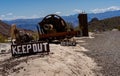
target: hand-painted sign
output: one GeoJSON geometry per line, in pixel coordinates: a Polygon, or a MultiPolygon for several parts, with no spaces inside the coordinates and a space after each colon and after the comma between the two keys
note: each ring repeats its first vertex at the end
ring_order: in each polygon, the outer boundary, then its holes
{"type": "Polygon", "coordinates": [[[75,41],[63,40],[65,41],[61,41],[60,45],[63,46],[76,46],[76,42],[75,41]]]}
{"type": "Polygon", "coordinates": [[[41,53],[48,52],[46,53],[50,52],[49,45],[49,43],[45,42],[33,42],[35,43],[30,43],[24,44],[14,45],[16,44],[11,45],[11,48],[12,56],[27,55],[36,54],[37,53],[41,53]]]}

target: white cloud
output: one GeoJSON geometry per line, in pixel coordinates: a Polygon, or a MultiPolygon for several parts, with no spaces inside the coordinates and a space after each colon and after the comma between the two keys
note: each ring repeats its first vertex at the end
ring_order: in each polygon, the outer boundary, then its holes
{"type": "Polygon", "coordinates": [[[5,17],[5,15],[0,15],[0,20],[3,20],[5,17]]]}
{"type": "Polygon", "coordinates": [[[21,19],[21,18],[24,19],[27,17],[23,16],[11,16],[11,17],[3,15],[6,17],[1,17],[2,20],[10,20],[21,19]]]}
{"type": "Polygon", "coordinates": [[[27,18],[39,18],[39,16],[35,14],[32,16],[27,18]]]}
{"type": "Polygon", "coordinates": [[[36,18],[38,18],[34,15],[29,17],[27,16],[15,16],[10,19],[27,19],[36,18]]]}
{"type": "Polygon", "coordinates": [[[60,15],[62,13],[60,12],[56,12],[54,13],[60,15]]]}
{"type": "Polygon", "coordinates": [[[6,15],[1,15],[2,18],[6,17],[4,16],[6,15]]]}
{"type": "Polygon", "coordinates": [[[24,16],[12,16],[14,17],[10,19],[26,19],[28,17],[24,16]]]}
{"type": "Polygon", "coordinates": [[[120,10],[120,7],[114,6],[110,6],[112,7],[104,8],[100,8],[102,9],[96,8],[98,9],[90,10],[94,13],[103,13],[109,11],[111,11],[120,10]]]}
{"type": "Polygon", "coordinates": [[[0,20],[4,20],[1,18],[0,16],[0,20]]]}
{"type": "Polygon", "coordinates": [[[1,19],[4,20],[8,20],[12,19],[13,13],[6,13],[8,14],[4,14],[0,16],[1,19]],[[10,19],[10,17],[11,17],[11,18],[10,19]]]}
{"type": "Polygon", "coordinates": [[[11,16],[9,15],[13,15],[13,13],[7,13],[6,15],[11,16]]]}
{"type": "Polygon", "coordinates": [[[74,8],[74,12],[81,13],[82,11],[83,10],[75,9],[74,8]]]}
{"type": "MultiPolygon", "coordinates": [[[[7,16],[3,15],[5,17],[1,17],[2,20],[9,20],[22,19],[28,19],[39,18],[39,16],[34,14],[35,15],[29,16],[13,16],[13,15],[9,17],[10,16],[7,16]]],[[[2,15],[1,15],[1,16],[2,16],[2,15]]]]}

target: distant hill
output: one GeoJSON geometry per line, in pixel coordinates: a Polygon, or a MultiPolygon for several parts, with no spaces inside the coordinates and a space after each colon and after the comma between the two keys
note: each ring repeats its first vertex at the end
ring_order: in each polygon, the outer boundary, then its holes
{"type": "Polygon", "coordinates": [[[9,36],[9,33],[10,25],[7,24],[0,20],[0,34],[4,35],[5,36],[9,36]]]}
{"type": "Polygon", "coordinates": [[[19,19],[8,21],[3,21],[5,22],[9,24],[9,25],[16,24],[18,28],[21,28],[31,30],[36,30],[36,27],[38,24],[40,20],[41,22],[42,18],[38,18],[36,19],[19,19]]]}
{"type": "MultiPolygon", "coordinates": [[[[10,28],[11,26],[4,22],[0,20],[0,35],[7,37],[11,36],[10,35],[10,28]]],[[[19,30],[23,31],[23,30],[28,33],[33,34],[35,32],[31,30],[29,30],[18,28],[19,30]]]]}
{"type": "MultiPolygon", "coordinates": [[[[11,24],[15,24],[13,23],[17,24],[18,27],[21,28],[33,30],[36,30],[36,27],[38,24],[43,18],[38,18],[34,19],[19,19],[8,21],[3,21],[11,25],[11,24]]],[[[92,20],[91,19],[96,17],[97,18],[100,20],[107,18],[115,17],[116,16],[120,16],[120,10],[116,11],[110,11],[102,13],[95,13],[97,14],[93,13],[88,13],[88,22],[92,20]]],[[[62,16],[62,18],[67,22],[71,22],[74,26],[78,26],[78,14],[74,14],[76,15],[62,16]]]]}
{"type": "Polygon", "coordinates": [[[96,31],[94,30],[98,31],[96,30],[101,31],[110,30],[114,28],[116,28],[120,30],[120,16],[116,16],[118,17],[114,17],[101,20],[94,19],[89,22],[89,29],[93,31],[93,30],[96,31]]]}
{"type": "Polygon", "coordinates": [[[99,19],[100,20],[107,18],[115,17],[116,16],[120,16],[120,10],[116,10],[118,11],[109,11],[102,13],[95,13],[97,14],[93,13],[92,13],[88,15],[88,19],[89,21],[93,18],[95,17],[99,19]]]}

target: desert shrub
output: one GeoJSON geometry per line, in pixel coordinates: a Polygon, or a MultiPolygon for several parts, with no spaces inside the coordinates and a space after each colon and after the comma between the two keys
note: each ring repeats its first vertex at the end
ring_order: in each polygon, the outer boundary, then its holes
{"type": "Polygon", "coordinates": [[[36,30],[35,33],[32,34],[32,36],[34,40],[38,40],[39,38],[38,32],[36,30]]]}
{"type": "Polygon", "coordinates": [[[70,30],[74,30],[74,25],[70,22],[66,22],[67,24],[67,30],[69,31],[70,30]]]}
{"type": "Polygon", "coordinates": [[[77,32],[77,30],[81,30],[79,26],[79,25],[74,28],[77,32]]]}
{"type": "Polygon", "coordinates": [[[6,42],[5,39],[6,41],[6,37],[4,37],[4,36],[0,34],[0,42],[2,43],[6,42]]]}
{"type": "Polygon", "coordinates": [[[120,32],[120,25],[115,28],[118,29],[120,32]]]}

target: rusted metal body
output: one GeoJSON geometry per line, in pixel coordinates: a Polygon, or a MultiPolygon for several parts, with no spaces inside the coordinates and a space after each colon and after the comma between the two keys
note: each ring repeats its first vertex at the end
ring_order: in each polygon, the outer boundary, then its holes
{"type": "Polygon", "coordinates": [[[16,44],[28,43],[29,42],[33,40],[33,37],[29,35],[29,32],[28,34],[26,30],[21,30],[17,28],[15,24],[14,23],[11,27],[10,33],[11,31],[11,41],[15,39],[16,44]]]}
{"type": "Polygon", "coordinates": [[[71,31],[67,32],[61,32],[57,33],[45,34],[41,34],[39,39],[42,40],[48,40],[46,39],[52,40],[59,39],[70,38],[74,36],[76,36],[80,34],[80,31],[71,31]]]}
{"type": "Polygon", "coordinates": [[[59,16],[55,14],[51,14],[47,16],[39,23],[40,27],[40,32],[38,32],[42,34],[39,34],[39,40],[57,40],[71,37],[76,36],[81,33],[79,32],[81,31],[76,31],[70,30],[72,31],[67,31],[68,29],[67,30],[67,25],[65,21],[59,16]]]}

